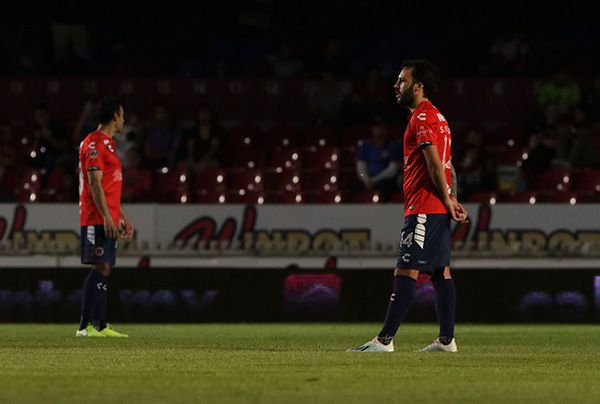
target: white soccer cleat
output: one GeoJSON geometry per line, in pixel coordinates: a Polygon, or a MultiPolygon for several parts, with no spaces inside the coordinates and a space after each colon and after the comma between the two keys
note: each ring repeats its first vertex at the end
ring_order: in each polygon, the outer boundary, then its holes
{"type": "Polygon", "coordinates": [[[417,351],[420,352],[457,352],[457,347],[455,339],[453,338],[450,344],[446,345],[442,344],[439,340],[439,338],[438,338],[433,341],[433,343],[417,351]]]}
{"type": "Polygon", "coordinates": [[[375,338],[356,348],[351,348],[345,351],[348,352],[394,352],[393,342],[390,342],[387,346],[378,341],[377,336],[375,338]]]}

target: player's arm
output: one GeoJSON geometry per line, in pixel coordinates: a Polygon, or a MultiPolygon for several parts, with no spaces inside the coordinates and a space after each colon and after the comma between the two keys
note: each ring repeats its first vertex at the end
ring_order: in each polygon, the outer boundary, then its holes
{"type": "Polygon", "coordinates": [[[422,149],[426,162],[428,172],[436,190],[437,194],[448,210],[453,220],[462,222],[466,219],[467,213],[460,203],[447,192],[448,186],[443,166],[436,145],[424,145],[422,149]]]}
{"type": "Polygon", "coordinates": [[[120,213],[120,220],[122,220],[124,224],[124,233],[123,237],[126,238],[131,238],[133,235],[135,229],[127,214],[124,210],[125,209],[121,208],[120,213]]]}
{"type": "Polygon", "coordinates": [[[366,161],[358,159],[356,163],[356,168],[358,176],[358,177],[365,185],[366,189],[371,189],[373,184],[372,180],[368,174],[367,165],[366,161]]]}
{"type": "Polygon", "coordinates": [[[118,231],[108,207],[105,194],[102,185],[103,172],[99,170],[88,171],[88,181],[90,188],[91,195],[96,206],[104,220],[105,235],[109,238],[117,238],[118,231]]]}
{"type": "Polygon", "coordinates": [[[387,179],[392,178],[397,174],[398,170],[397,164],[393,161],[389,163],[389,164],[385,169],[375,176],[371,178],[373,183],[377,183],[383,180],[387,179]]]}

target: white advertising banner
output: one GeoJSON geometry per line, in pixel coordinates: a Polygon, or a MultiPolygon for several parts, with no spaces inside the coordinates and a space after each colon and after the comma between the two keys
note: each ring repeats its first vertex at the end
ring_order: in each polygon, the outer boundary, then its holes
{"type": "MultiPolygon", "coordinates": [[[[398,244],[403,221],[402,205],[393,204],[301,205],[178,205],[136,204],[123,206],[136,226],[136,244],[144,244],[151,250],[153,246],[169,246],[170,250],[202,251],[218,249],[240,250],[248,255],[279,256],[308,256],[343,250],[349,255],[369,256],[369,251],[385,252],[379,255],[392,255],[398,244]]],[[[562,204],[509,204],[487,205],[467,204],[471,222],[459,226],[454,223],[453,236],[455,256],[480,257],[481,253],[505,256],[533,256],[537,254],[560,253],[566,256],[590,257],[597,253],[600,245],[600,206],[593,204],[566,205],[562,204]]],[[[25,249],[34,244],[53,243],[79,245],[79,223],[78,206],[74,204],[0,204],[0,240],[3,246],[3,256],[14,247],[25,249]]]]}

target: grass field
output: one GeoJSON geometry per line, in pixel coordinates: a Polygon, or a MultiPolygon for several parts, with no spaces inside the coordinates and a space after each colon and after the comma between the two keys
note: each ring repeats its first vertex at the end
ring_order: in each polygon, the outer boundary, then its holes
{"type": "Polygon", "coordinates": [[[361,344],[379,330],[377,324],[145,325],[120,325],[117,329],[130,333],[130,339],[110,339],[74,338],[74,325],[0,325],[0,403],[39,402],[112,402],[287,403],[308,403],[457,402],[600,402],[600,326],[578,325],[514,325],[508,326],[462,325],[457,328],[458,354],[415,353],[414,350],[426,345],[436,333],[436,325],[404,325],[395,341],[396,353],[345,353],[345,348],[361,344]]]}

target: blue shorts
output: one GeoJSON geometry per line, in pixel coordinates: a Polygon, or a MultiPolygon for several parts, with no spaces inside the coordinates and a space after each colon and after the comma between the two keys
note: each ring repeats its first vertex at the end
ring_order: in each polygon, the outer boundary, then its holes
{"type": "Polygon", "coordinates": [[[81,227],[81,264],[109,263],[111,266],[115,266],[117,246],[117,239],[109,239],[106,237],[103,225],[92,225],[81,227]]]}
{"type": "Polygon", "coordinates": [[[401,235],[400,248],[396,264],[396,268],[407,269],[414,269],[427,272],[432,272],[436,269],[445,267],[450,265],[451,247],[451,228],[450,230],[451,219],[449,215],[445,214],[416,214],[405,217],[405,221],[401,235]]]}

